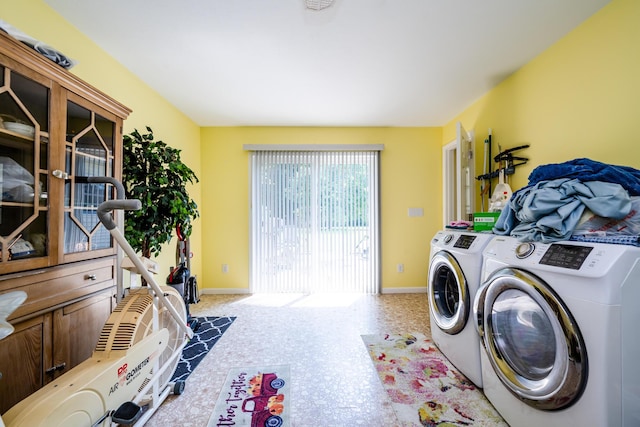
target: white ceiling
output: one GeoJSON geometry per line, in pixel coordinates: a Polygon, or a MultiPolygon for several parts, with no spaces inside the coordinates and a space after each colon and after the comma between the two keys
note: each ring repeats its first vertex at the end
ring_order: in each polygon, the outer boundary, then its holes
{"type": "MultiPolygon", "coordinates": [[[[43,0],[62,16],[200,126],[440,126],[448,122],[506,77],[546,49],[605,5],[610,0],[335,0],[332,6],[321,11],[307,10],[303,0],[43,0]]],[[[73,52],[64,52],[73,58],[73,52]]]]}

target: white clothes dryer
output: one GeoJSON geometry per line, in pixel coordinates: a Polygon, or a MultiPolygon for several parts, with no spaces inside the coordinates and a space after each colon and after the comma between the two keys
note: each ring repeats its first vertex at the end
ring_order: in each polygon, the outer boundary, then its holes
{"type": "Polygon", "coordinates": [[[432,240],[428,280],[428,296],[430,311],[430,322],[432,339],[439,349],[452,364],[476,386],[482,387],[480,359],[480,341],[475,329],[475,323],[471,317],[473,300],[476,292],[481,283],[482,251],[494,236],[493,234],[448,230],[437,232],[432,240]]]}
{"type": "Polygon", "coordinates": [[[512,427],[619,426],[640,426],[640,252],[640,248],[631,246],[584,242],[522,243],[511,237],[496,236],[484,250],[483,283],[474,300],[474,314],[482,344],[481,362],[484,393],[497,410],[512,427]]]}

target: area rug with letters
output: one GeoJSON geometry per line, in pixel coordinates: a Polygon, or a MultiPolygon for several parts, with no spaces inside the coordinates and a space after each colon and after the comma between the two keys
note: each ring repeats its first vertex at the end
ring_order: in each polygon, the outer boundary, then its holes
{"type": "Polygon", "coordinates": [[[214,410],[209,419],[208,427],[236,426],[267,427],[290,427],[290,421],[290,367],[286,365],[279,365],[275,366],[232,368],[229,372],[222,388],[218,396],[214,410]]]}
{"type": "Polygon", "coordinates": [[[509,427],[479,389],[459,372],[455,368],[437,348],[433,342],[423,334],[410,334],[380,335],[363,335],[362,338],[367,348],[383,386],[389,396],[399,422],[398,427],[423,426],[429,427],[448,426],[509,427]]]}
{"type": "Polygon", "coordinates": [[[198,325],[191,340],[184,347],[175,371],[171,379],[172,382],[179,380],[184,381],[195,369],[198,365],[237,317],[197,317],[198,325]]]}

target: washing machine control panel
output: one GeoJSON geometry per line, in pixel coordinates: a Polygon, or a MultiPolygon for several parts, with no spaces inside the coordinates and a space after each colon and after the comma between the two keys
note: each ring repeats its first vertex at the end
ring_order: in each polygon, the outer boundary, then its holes
{"type": "MultiPolygon", "coordinates": [[[[593,249],[591,246],[570,245],[554,243],[549,245],[542,245],[542,255],[539,250],[536,259],[539,259],[538,263],[544,265],[579,270],[593,249]]],[[[521,259],[525,259],[536,253],[536,245],[531,242],[518,243],[514,250],[516,258],[521,259]]]]}
{"type": "Polygon", "coordinates": [[[535,252],[535,244],[529,242],[525,242],[518,245],[515,250],[516,257],[519,259],[523,259],[528,257],[535,252]]]}
{"type": "Polygon", "coordinates": [[[585,246],[558,244],[551,244],[540,260],[540,264],[553,266],[577,270],[581,268],[584,262],[593,249],[593,247],[585,246]]]}
{"type": "Polygon", "coordinates": [[[454,244],[454,247],[457,248],[465,249],[469,249],[476,238],[476,237],[477,236],[461,234],[454,244]]]}
{"type": "Polygon", "coordinates": [[[486,268],[483,274],[483,280],[492,272],[501,267],[510,266],[527,269],[544,275],[550,272],[561,272],[578,277],[606,277],[614,272],[618,275],[617,265],[632,256],[640,260],[640,247],[624,245],[584,242],[564,241],[550,243],[538,242],[522,242],[511,236],[496,236],[483,250],[483,264],[486,268]],[[634,255],[629,255],[630,251],[634,255]]]}

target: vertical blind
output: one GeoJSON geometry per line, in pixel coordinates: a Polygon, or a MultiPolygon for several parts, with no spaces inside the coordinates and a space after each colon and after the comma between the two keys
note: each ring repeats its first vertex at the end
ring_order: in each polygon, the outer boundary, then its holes
{"type": "Polygon", "coordinates": [[[379,289],[379,206],[378,151],[254,151],[251,155],[251,209],[251,292],[340,292],[377,293],[379,289]]]}

